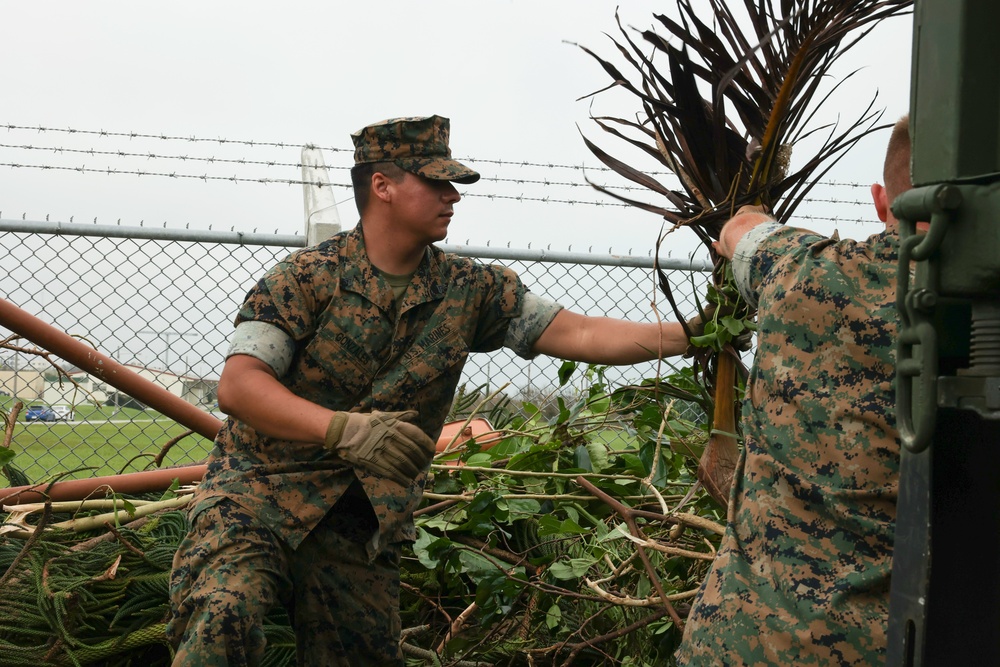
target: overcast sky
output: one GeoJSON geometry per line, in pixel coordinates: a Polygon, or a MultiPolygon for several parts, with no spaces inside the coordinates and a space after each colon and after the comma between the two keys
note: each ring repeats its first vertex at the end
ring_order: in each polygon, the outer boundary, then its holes
{"type": "MultiPolygon", "coordinates": [[[[7,2],[0,5],[0,25],[4,26],[5,65],[0,70],[0,163],[170,174],[174,177],[0,167],[0,215],[6,218],[132,224],[302,233],[302,187],[244,182],[240,179],[299,179],[298,168],[207,160],[298,164],[302,143],[322,145],[333,183],[346,184],[351,158],[349,134],[374,120],[395,116],[441,114],[451,119],[454,155],[471,160],[484,176],[459,205],[448,242],[582,250],[647,253],[657,238],[660,222],[654,215],[617,206],[581,184],[579,165],[589,165],[594,181],[606,178],[580,138],[578,127],[615,155],[625,150],[588,119],[592,102],[576,100],[610,83],[602,68],[572,42],[613,58],[614,48],[605,33],[617,34],[614,3],[589,0],[381,0],[377,2],[7,2]],[[224,140],[228,143],[119,137],[130,133],[224,140]],[[241,141],[290,144],[285,148],[234,143],[241,141]],[[129,158],[101,154],[119,152],[158,157],[129,158]],[[9,125],[51,128],[45,131],[5,128],[9,125]]],[[[907,111],[911,22],[909,15],[883,24],[838,65],[836,77],[862,67],[861,73],[824,108],[821,118],[853,121],[877,90],[888,123],[907,111]]],[[[815,198],[867,201],[867,185],[879,179],[885,134],[863,142],[826,180],[858,185],[830,187],[815,198]]],[[[865,236],[878,227],[823,218],[874,219],[865,204],[830,214],[835,205],[819,200],[808,209],[806,227],[838,226],[842,235],[865,236]]],[[[623,24],[649,28],[654,12],[672,11],[672,1],[622,0],[619,10],[623,24]]],[[[639,107],[629,96],[604,94],[593,100],[595,114],[633,115],[639,107]]],[[[339,206],[345,227],[357,221],[352,201],[339,206]]],[[[338,201],[350,198],[347,188],[337,188],[338,201]]]]}

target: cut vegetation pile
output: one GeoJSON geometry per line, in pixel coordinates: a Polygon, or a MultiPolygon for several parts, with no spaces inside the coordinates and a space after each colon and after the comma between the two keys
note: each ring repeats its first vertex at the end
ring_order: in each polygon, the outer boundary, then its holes
{"type": "MultiPolygon", "coordinates": [[[[550,409],[526,403],[514,408],[507,399],[485,401],[482,390],[461,396],[455,407],[468,415],[472,406],[493,405],[488,416],[505,436],[487,448],[474,440],[436,459],[423,506],[417,512],[418,541],[403,555],[401,608],[406,655],[413,665],[662,665],[681,637],[679,625],[711,560],[722,528],[718,504],[696,489],[695,468],[707,435],[702,427],[679,416],[651,385],[606,393],[600,369],[591,369],[591,389],[574,399],[554,398],[550,409]]],[[[0,538],[0,665],[158,665],[170,662],[164,634],[170,561],[186,528],[183,500],[174,489],[160,497],[95,499],[3,508],[6,531],[0,538]]],[[[268,620],[267,665],[294,665],[294,644],[283,613],[277,609],[268,620]]],[[[575,366],[566,364],[563,380],[567,382],[575,366]]],[[[680,386],[689,381],[684,373],[673,380],[680,386]]],[[[685,408],[698,412],[697,396],[685,408]]]]}

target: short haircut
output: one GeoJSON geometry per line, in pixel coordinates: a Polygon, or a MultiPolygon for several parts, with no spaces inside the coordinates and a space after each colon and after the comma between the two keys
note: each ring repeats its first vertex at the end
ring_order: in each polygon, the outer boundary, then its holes
{"type": "Polygon", "coordinates": [[[401,182],[407,172],[392,162],[358,163],[350,170],[355,202],[359,215],[362,215],[369,201],[372,176],[376,173],[381,173],[394,182],[401,182]]]}
{"type": "Polygon", "coordinates": [[[909,127],[909,115],[900,118],[893,127],[887,147],[883,173],[884,184],[889,202],[893,201],[898,195],[912,188],[911,171],[911,141],[909,127]]]}

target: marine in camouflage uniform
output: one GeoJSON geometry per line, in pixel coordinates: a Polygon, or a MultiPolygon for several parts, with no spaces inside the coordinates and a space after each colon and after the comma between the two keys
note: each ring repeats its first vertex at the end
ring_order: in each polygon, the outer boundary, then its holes
{"type": "Polygon", "coordinates": [[[449,255],[422,240],[446,231],[457,192],[449,182],[474,182],[478,174],[450,158],[447,118],[435,117],[384,120],[353,135],[357,166],[390,163],[406,172],[401,178],[375,174],[370,182],[386,186],[372,205],[357,202],[363,218],[356,228],[291,255],[268,272],[249,293],[236,318],[237,327],[220,385],[220,399],[265,374],[265,393],[224,401],[236,406],[222,428],[189,511],[191,530],[176,554],[171,581],[172,616],[167,632],[177,647],[176,665],[258,664],[265,648],[262,619],[277,602],[285,606],[296,632],[299,665],[402,665],[398,604],[400,545],[416,538],[411,514],[419,503],[433,449],[447,415],[468,354],[507,347],[528,359],[541,352],[584,361],[630,363],[647,358],[662,340],[665,353],[678,354],[687,344],[679,325],[640,324],[579,316],[530,293],[511,270],[449,255]],[[414,473],[401,475],[384,461],[354,459],[334,424],[346,417],[348,430],[380,415],[393,415],[389,429],[408,428],[414,473]],[[372,259],[410,232],[419,236],[413,275],[392,274],[378,268],[372,259]],[[309,432],[275,410],[268,398],[308,402],[290,403],[309,420],[329,420],[330,427],[309,432]],[[599,347],[580,331],[599,335],[609,343],[599,347]],[[231,367],[255,371],[230,380],[231,367]],[[282,428],[299,433],[296,437],[275,437],[282,428]],[[414,443],[427,449],[414,455],[414,443]]]}
{"type": "Polygon", "coordinates": [[[877,208],[888,229],[861,242],[832,239],[765,220],[750,220],[733,253],[733,270],[741,295],[758,309],[758,345],[743,410],[745,443],[730,496],[729,521],[716,558],[686,624],[684,638],[676,656],[680,665],[877,665],[885,660],[891,563],[899,472],[900,443],[895,421],[896,286],[898,231],[873,185],[877,208]]]}

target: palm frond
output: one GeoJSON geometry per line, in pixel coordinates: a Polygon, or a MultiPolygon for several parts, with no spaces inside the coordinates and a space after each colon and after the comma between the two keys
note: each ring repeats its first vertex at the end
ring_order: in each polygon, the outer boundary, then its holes
{"type": "Polygon", "coordinates": [[[620,36],[611,40],[629,68],[622,68],[582,46],[614,80],[610,87],[625,89],[637,97],[642,110],[637,119],[593,118],[602,130],[648,154],[678,175],[681,186],[674,190],[613,156],[585,136],[586,144],[606,166],[664,199],[664,204],[643,202],[615,195],[612,189],[591,183],[597,189],[659,215],[671,223],[689,225],[707,245],[718,236],[721,226],[734,210],[745,204],[764,204],[781,223],[787,220],[815,181],[816,172],[825,171],[857,140],[878,128],[879,115],[870,107],[842,130],[836,129],[803,166],[788,173],[789,149],[818,130],[810,124],[829,94],[819,92],[834,63],[882,20],[909,11],[913,0],[712,0],[677,0],[674,15],[658,14],[653,17],[663,31],[626,29],[617,17],[620,36]]]}
{"type": "MultiPolygon", "coordinates": [[[[626,30],[617,18],[620,40],[611,39],[637,79],[632,81],[616,65],[585,48],[614,80],[609,88],[621,88],[637,96],[642,111],[635,119],[593,118],[601,129],[646,154],[676,174],[681,187],[672,190],[654,177],[611,155],[585,136],[586,145],[607,167],[663,199],[659,204],[621,196],[610,187],[590,184],[613,197],[661,216],[671,227],[656,240],[656,257],[671,232],[682,226],[691,229],[710,250],[726,221],[745,204],[764,205],[781,222],[786,222],[816,182],[858,140],[875,129],[882,114],[874,110],[874,100],[860,116],[841,130],[838,124],[814,127],[816,112],[839,86],[822,93],[833,63],[883,19],[906,12],[913,0],[738,0],[676,0],[676,15],[657,14],[654,18],[665,34],[652,30],[626,30]],[[789,168],[791,147],[827,131],[816,153],[792,172],[789,168]]],[[[717,337],[713,346],[702,348],[694,355],[695,373],[710,387],[713,397],[711,434],[700,461],[698,479],[719,503],[725,507],[738,455],[736,410],[739,357],[725,337],[717,337]]],[[[727,265],[717,258],[713,290],[718,308],[726,307],[743,322],[754,317],[746,305],[727,297],[727,265]]],[[[684,321],[668,280],[657,264],[657,282],[679,321],[684,321]]]]}

